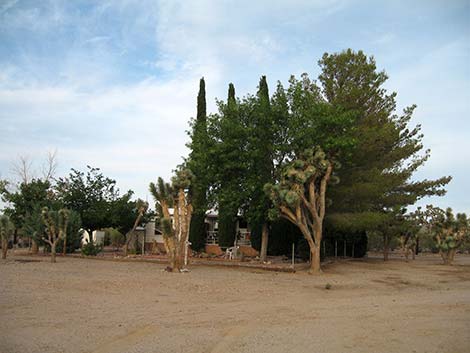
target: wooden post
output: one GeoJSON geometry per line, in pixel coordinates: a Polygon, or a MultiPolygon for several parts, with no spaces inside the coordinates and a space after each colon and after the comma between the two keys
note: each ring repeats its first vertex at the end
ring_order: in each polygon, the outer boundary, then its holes
{"type": "Polygon", "coordinates": [[[142,247],[142,258],[144,257],[145,251],[145,227],[144,230],[143,234],[142,247]]]}
{"type": "Polygon", "coordinates": [[[337,258],[337,240],[335,240],[335,258],[337,258]]]}
{"type": "Polygon", "coordinates": [[[184,265],[187,266],[188,262],[188,251],[189,247],[192,243],[188,241],[186,241],[185,251],[184,256],[184,265]]]}
{"type": "Polygon", "coordinates": [[[295,245],[296,244],[292,243],[292,266],[293,270],[295,266],[295,245]]]}
{"type": "Polygon", "coordinates": [[[342,257],[346,258],[347,253],[346,252],[346,240],[344,240],[344,247],[343,252],[344,256],[342,257]]]}
{"type": "Polygon", "coordinates": [[[355,243],[353,240],[352,247],[352,258],[354,258],[355,243]]]}

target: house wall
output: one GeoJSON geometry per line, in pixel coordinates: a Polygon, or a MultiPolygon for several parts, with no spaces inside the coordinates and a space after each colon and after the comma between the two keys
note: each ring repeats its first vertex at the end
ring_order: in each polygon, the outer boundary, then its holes
{"type": "MultiPolygon", "coordinates": [[[[104,231],[96,230],[97,231],[93,231],[92,236],[93,242],[98,245],[99,244],[103,244],[105,235],[105,233],[104,231]]],[[[82,238],[82,245],[88,243],[90,239],[89,234],[86,230],[84,230],[82,238]]]]}

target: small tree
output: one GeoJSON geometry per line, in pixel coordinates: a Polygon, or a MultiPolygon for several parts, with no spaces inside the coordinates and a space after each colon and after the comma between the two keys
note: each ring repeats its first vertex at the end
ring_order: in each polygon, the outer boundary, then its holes
{"type": "Polygon", "coordinates": [[[428,210],[434,211],[432,227],[436,244],[445,265],[451,265],[454,259],[455,254],[458,248],[466,241],[470,240],[470,232],[469,221],[466,215],[462,213],[458,213],[455,217],[450,207],[445,212],[437,208],[428,210]]]}
{"type": "Polygon", "coordinates": [[[313,274],[320,274],[320,244],[322,239],[323,221],[325,215],[326,201],[326,191],[328,183],[332,178],[333,164],[326,157],[325,153],[318,147],[311,149],[307,149],[296,159],[288,163],[283,170],[280,183],[274,185],[270,184],[266,184],[265,189],[274,204],[274,208],[271,212],[271,217],[274,218],[280,216],[288,220],[298,226],[309,246],[312,260],[309,272],[313,274]]]}
{"type": "Polygon", "coordinates": [[[125,235],[124,235],[118,230],[114,228],[107,228],[106,231],[107,235],[108,235],[111,246],[112,246],[117,250],[123,246],[126,240],[125,235]]]}
{"type": "Polygon", "coordinates": [[[193,208],[187,192],[193,178],[192,172],[188,169],[181,168],[176,171],[176,175],[172,179],[172,184],[165,183],[162,178],[158,178],[158,184],[150,183],[150,191],[154,197],[157,203],[157,209],[160,211],[162,231],[165,245],[170,262],[169,267],[170,271],[176,271],[180,272],[184,265],[184,255],[188,245],[188,240],[189,230],[193,208]],[[173,206],[173,215],[170,214],[170,206],[173,206]]]}
{"type": "Polygon", "coordinates": [[[406,261],[407,263],[410,255],[411,253],[412,259],[413,260],[415,260],[416,249],[417,243],[417,237],[416,233],[408,232],[406,232],[400,236],[399,241],[400,241],[400,245],[403,251],[405,256],[406,261]]]}
{"type": "Polygon", "coordinates": [[[67,253],[72,253],[81,246],[82,237],[84,232],[82,228],[80,216],[78,213],[70,209],[69,212],[66,235],[64,236],[63,241],[58,243],[56,249],[57,252],[62,252],[64,256],[67,253]]]}
{"type": "Polygon", "coordinates": [[[465,214],[459,212],[455,217],[451,208],[447,208],[446,211],[428,204],[423,212],[419,207],[416,212],[415,212],[421,223],[421,225],[427,229],[429,234],[433,236],[437,247],[445,265],[451,265],[454,259],[455,254],[458,248],[464,244],[465,242],[470,240],[470,224],[469,220],[465,214]]]}
{"type": "Polygon", "coordinates": [[[43,240],[50,245],[51,249],[51,262],[54,263],[56,262],[56,246],[59,240],[61,240],[65,238],[67,231],[67,227],[69,216],[69,211],[66,209],[61,209],[58,211],[49,210],[46,206],[42,211],[43,221],[46,227],[47,238],[43,236],[43,240]]]}
{"type": "Polygon", "coordinates": [[[55,188],[60,201],[66,208],[71,209],[79,213],[82,223],[83,229],[87,231],[90,237],[90,243],[93,244],[93,231],[111,226],[117,226],[126,215],[121,213],[117,214],[129,200],[132,194],[130,190],[122,196],[119,195],[119,190],[116,186],[116,181],[103,175],[98,168],[87,166],[88,169],[86,173],[73,169],[68,177],[58,179],[55,188]]]}
{"type": "Polygon", "coordinates": [[[136,228],[137,228],[148,209],[149,206],[148,203],[140,199],[139,198],[136,202],[136,206],[137,214],[134,224],[132,228],[126,235],[126,240],[124,246],[124,256],[127,256],[128,254],[129,245],[131,241],[134,237],[136,228]]]}
{"type": "Polygon", "coordinates": [[[8,242],[13,233],[14,229],[14,225],[13,224],[10,220],[8,216],[4,215],[0,216],[0,234],[1,238],[2,254],[2,259],[6,259],[8,248],[8,242]]]}

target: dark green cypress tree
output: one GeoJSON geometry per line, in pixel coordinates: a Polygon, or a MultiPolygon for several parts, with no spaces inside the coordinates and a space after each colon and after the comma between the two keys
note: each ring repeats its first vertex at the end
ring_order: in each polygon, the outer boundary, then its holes
{"type": "Polygon", "coordinates": [[[197,114],[196,119],[192,121],[191,142],[189,145],[191,151],[188,162],[188,166],[194,175],[195,180],[191,186],[190,193],[192,204],[194,209],[191,221],[189,237],[189,241],[192,243],[191,247],[195,250],[199,250],[204,247],[206,235],[205,222],[205,216],[208,205],[207,201],[208,181],[207,171],[209,146],[207,128],[206,96],[205,89],[205,79],[201,77],[199,91],[197,99],[197,114]]]}
{"type": "Polygon", "coordinates": [[[243,187],[243,182],[247,167],[246,162],[246,154],[244,149],[246,142],[246,131],[239,114],[238,105],[235,96],[235,88],[232,83],[229,84],[227,104],[220,104],[221,115],[218,121],[219,131],[217,151],[217,177],[219,185],[219,189],[217,192],[217,200],[219,207],[219,246],[226,247],[234,245],[236,228],[237,214],[243,203],[244,196],[243,187]]]}
{"type": "MultiPolygon", "coordinates": [[[[250,132],[249,155],[250,163],[247,182],[248,192],[250,196],[248,212],[248,216],[255,246],[259,245],[261,250],[267,247],[267,238],[269,229],[268,218],[268,213],[271,204],[268,197],[264,191],[264,185],[272,182],[274,165],[273,164],[274,153],[273,152],[274,130],[273,115],[271,109],[268,87],[266,77],[262,75],[259,85],[256,97],[252,116],[249,122],[248,132],[250,132]],[[263,244],[263,235],[265,239],[265,244],[263,244]]],[[[260,256],[263,261],[264,254],[262,250],[260,256]]]]}

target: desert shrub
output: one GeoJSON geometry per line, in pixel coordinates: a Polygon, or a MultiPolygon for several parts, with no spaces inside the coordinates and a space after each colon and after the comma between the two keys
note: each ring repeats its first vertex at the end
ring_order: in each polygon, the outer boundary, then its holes
{"type": "Polygon", "coordinates": [[[82,255],[89,256],[95,256],[101,252],[103,250],[103,246],[102,245],[88,242],[82,246],[81,251],[82,255]]]}
{"type": "Polygon", "coordinates": [[[105,231],[105,245],[110,245],[113,247],[117,249],[123,246],[126,240],[125,235],[118,231],[117,229],[113,228],[106,228],[105,231]]]}

